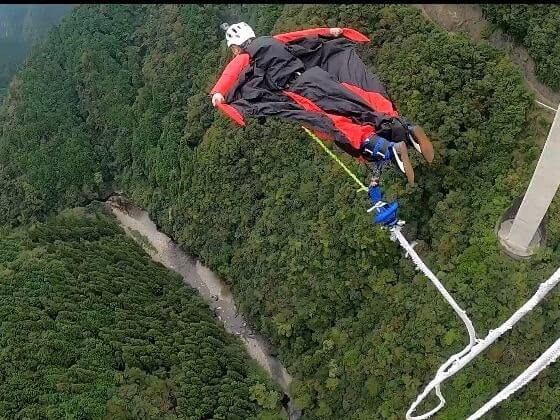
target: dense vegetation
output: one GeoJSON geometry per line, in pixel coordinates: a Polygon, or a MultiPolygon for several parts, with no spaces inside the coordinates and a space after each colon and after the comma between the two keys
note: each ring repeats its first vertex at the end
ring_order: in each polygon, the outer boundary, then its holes
{"type": "Polygon", "coordinates": [[[511,4],[507,5],[490,4],[481,6],[486,18],[500,27],[508,33],[518,42],[527,48],[528,52],[535,62],[535,68],[537,77],[554,90],[560,91],[560,4],[543,4],[539,5],[529,4],[511,4]]]}
{"type": "Polygon", "coordinates": [[[57,5],[28,4],[24,5],[0,5],[0,99],[4,96],[7,87],[18,67],[25,59],[32,46],[44,38],[47,32],[53,25],[58,24],[63,15],[72,9],[72,5],[57,5]]]}
{"type": "Polygon", "coordinates": [[[2,321],[0,340],[0,417],[5,418],[157,419],[190,418],[225,419],[272,418],[278,404],[278,392],[271,389],[268,380],[248,359],[240,343],[235,341],[216,323],[206,305],[193,289],[185,287],[180,277],[155,263],[106,216],[77,209],[52,218],[48,222],[0,236],[0,314],[2,321]]]}
{"type": "MultiPolygon", "coordinates": [[[[367,200],[344,175],[297,127],[270,118],[263,126],[252,122],[243,131],[212,110],[207,93],[229,57],[218,24],[243,19],[263,34],[323,25],[353,27],[371,36],[372,44],[359,50],[363,59],[384,81],[402,113],[423,125],[435,140],[437,161],[429,167],[416,160],[419,186],[406,190],[401,176],[392,171],[384,177],[389,196],[399,195],[404,219],[409,220],[409,234],[423,239],[425,259],[474,319],[481,335],[507,318],[559,264],[560,219],[556,202],[550,213],[548,247],[529,262],[513,262],[501,254],[494,233],[495,224],[512,199],[524,193],[547,127],[522,84],[521,73],[502,53],[487,45],[476,45],[463,34],[449,34],[423,19],[417,10],[404,6],[360,5],[249,5],[176,5],[154,6],[82,5],[71,14],[18,74],[0,118],[3,129],[0,139],[0,216],[2,223],[14,225],[39,219],[56,209],[85,202],[106,193],[113,186],[124,189],[135,202],[147,208],[163,229],[229,281],[249,319],[280,346],[280,355],[296,379],[293,392],[305,418],[399,418],[444,358],[464,345],[464,331],[445,302],[401,254],[384,231],[373,228],[366,212],[367,200]]],[[[440,418],[464,418],[511,379],[552,342],[560,297],[556,295],[445,387],[448,406],[440,418]]],[[[558,366],[554,366],[494,412],[498,418],[547,418],[559,411],[558,366]]],[[[350,165],[364,178],[366,171],[350,161],[350,165]]]]}

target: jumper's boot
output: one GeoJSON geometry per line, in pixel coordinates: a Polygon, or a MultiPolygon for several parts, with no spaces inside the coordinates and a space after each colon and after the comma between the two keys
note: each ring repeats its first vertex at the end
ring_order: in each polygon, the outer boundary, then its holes
{"type": "Polygon", "coordinates": [[[397,143],[387,141],[386,139],[375,134],[372,138],[367,138],[362,146],[362,154],[367,160],[375,162],[379,167],[388,161],[394,162],[397,166],[405,175],[410,185],[414,185],[414,171],[408,154],[408,150],[405,142],[404,141],[397,143]]]}
{"type": "Polygon", "coordinates": [[[415,148],[419,152],[423,155],[427,162],[431,163],[434,158],[434,151],[433,146],[431,142],[423,129],[419,126],[415,125],[413,126],[407,125],[407,139],[415,148]]]}
{"type": "Polygon", "coordinates": [[[396,162],[399,168],[405,175],[410,185],[414,185],[414,171],[408,154],[408,150],[405,142],[400,142],[393,145],[393,153],[392,160],[396,162]]]}
{"type": "Polygon", "coordinates": [[[395,226],[397,223],[397,216],[398,204],[397,202],[387,203],[381,200],[382,194],[379,185],[375,184],[369,186],[368,193],[373,206],[367,212],[375,211],[373,219],[374,223],[383,225],[389,227],[395,226]]]}
{"type": "Polygon", "coordinates": [[[386,121],[380,124],[378,131],[378,135],[384,136],[395,142],[405,141],[409,146],[413,146],[417,151],[421,153],[427,162],[431,163],[434,158],[434,152],[433,145],[424,131],[420,126],[412,125],[403,117],[392,117],[388,122],[386,121]]]}

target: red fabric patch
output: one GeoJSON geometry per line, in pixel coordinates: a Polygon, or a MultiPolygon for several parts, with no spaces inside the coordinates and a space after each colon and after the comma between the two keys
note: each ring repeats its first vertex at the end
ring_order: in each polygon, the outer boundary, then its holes
{"type": "Polygon", "coordinates": [[[275,35],[272,37],[277,40],[284,43],[291,42],[308,36],[317,35],[326,36],[330,35],[330,28],[312,28],[314,29],[309,29],[297,31],[275,35]]]}
{"type": "Polygon", "coordinates": [[[390,116],[398,116],[398,113],[394,110],[393,105],[390,100],[389,100],[379,93],[366,91],[354,85],[343,82],[342,85],[349,90],[367,102],[374,111],[386,113],[390,116]]]}
{"type": "Polygon", "coordinates": [[[287,91],[282,91],[290,98],[304,109],[308,111],[319,112],[327,116],[334,124],[335,128],[341,132],[346,137],[353,148],[360,149],[363,141],[368,137],[374,133],[373,127],[369,125],[360,125],[353,122],[349,118],[341,116],[329,114],[323,110],[310,100],[293,92],[287,91]]]}
{"type": "Polygon", "coordinates": [[[211,95],[218,92],[225,96],[237,80],[240,74],[243,70],[249,63],[250,59],[249,54],[244,53],[238,55],[228,63],[222,74],[210,92],[211,95]]]}
{"type": "MultiPolygon", "coordinates": [[[[272,36],[277,40],[284,43],[295,41],[302,38],[315,35],[322,36],[332,36],[330,33],[330,28],[320,28],[316,28],[297,31],[281,34],[272,36]]],[[[342,28],[342,32],[341,36],[345,37],[355,42],[369,42],[370,40],[368,37],[357,31],[353,29],[349,28],[342,28]]]]}
{"type": "Polygon", "coordinates": [[[322,109],[310,100],[302,96],[290,91],[283,91],[284,94],[289,97],[295,102],[304,108],[305,110],[310,111],[314,111],[318,112],[325,113],[322,109]]]}
{"type": "Polygon", "coordinates": [[[353,29],[349,28],[343,28],[342,36],[343,36],[353,41],[358,42],[369,42],[370,40],[368,37],[357,31],[353,29]]]}
{"type": "Polygon", "coordinates": [[[326,133],[319,131],[310,126],[306,124],[301,125],[305,128],[306,128],[309,130],[317,137],[321,140],[326,141],[331,141],[333,140],[331,136],[326,133]]]}
{"type": "Polygon", "coordinates": [[[360,150],[363,141],[367,138],[374,133],[373,127],[369,125],[360,125],[355,123],[349,118],[341,116],[329,114],[325,114],[332,120],[336,128],[345,135],[348,139],[353,148],[360,150]]]}
{"type": "Polygon", "coordinates": [[[245,123],[243,117],[233,106],[223,103],[222,104],[218,104],[217,108],[219,109],[240,126],[245,126],[245,123]]]}

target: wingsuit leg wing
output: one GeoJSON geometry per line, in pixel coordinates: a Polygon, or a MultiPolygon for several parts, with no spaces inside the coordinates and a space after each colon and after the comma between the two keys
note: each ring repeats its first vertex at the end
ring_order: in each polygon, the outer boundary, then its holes
{"type": "Polygon", "coordinates": [[[281,93],[267,92],[261,92],[257,100],[252,100],[250,97],[234,101],[231,106],[244,117],[256,117],[260,116],[271,117],[278,117],[307,126],[319,133],[321,138],[331,140],[348,153],[355,157],[360,156],[360,141],[363,131],[372,132],[371,128],[354,123],[348,118],[329,114],[302,98],[303,103],[298,102],[292,98],[281,93]]]}

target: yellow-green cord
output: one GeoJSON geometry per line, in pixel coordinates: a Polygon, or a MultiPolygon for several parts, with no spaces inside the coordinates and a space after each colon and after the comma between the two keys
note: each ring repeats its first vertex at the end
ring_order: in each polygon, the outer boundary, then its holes
{"type": "Polygon", "coordinates": [[[355,174],[351,171],[346,166],[320,139],[309,130],[303,126],[304,129],[309,135],[312,138],[326,151],[329,156],[335,160],[344,170],[360,187],[357,191],[368,191],[368,189],[358,178],[355,174]]]}

